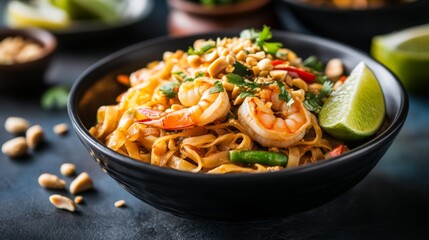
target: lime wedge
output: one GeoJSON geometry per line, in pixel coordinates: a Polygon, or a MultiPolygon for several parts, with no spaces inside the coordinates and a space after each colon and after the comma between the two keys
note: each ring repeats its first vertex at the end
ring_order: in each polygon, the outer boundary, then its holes
{"type": "Polygon", "coordinates": [[[373,38],[371,48],[371,53],[373,57],[382,63],[398,76],[408,91],[419,91],[429,86],[429,24],[425,24],[389,34],[377,36],[373,38]]]}
{"type": "Polygon", "coordinates": [[[39,4],[28,4],[18,1],[10,1],[7,7],[7,20],[9,25],[13,27],[39,27],[49,29],[62,29],[68,27],[70,23],[70,20],[66,12],[49,4],[49,3],[42,2],[39,4]]]}
{"type": "Polygon", "coordinates": [[[51,4],[65,11],[73,19],[95,19],[107,22],[117,20],[119,11],[121,10],[121,6],[123,5],[123,1],[117,0],[48,0],[51,4]]]}
{"type": "MultiPolygon", "coordinates": [[[[76,4],[74,0],[49,0],[52,5],[61,9],[67,13],[71,19],[75,20],[84,19],[90,19],[94,18],[91,13],[89,13],[84,9],[81,8],[76,4]]],[[[90,2],[93,0],[89,1],[90,2]]]]}
{"type": "Polygon", "coordinates": [[[385,114],[385,106],[384,97],[380,86],[372,71],[361,61],[353,70],[342,86],[329,97],[322,108],[319,114],[319,122],[321,127],[329,134],[342,140],[349,141],[361,140],[374,134],[382,124],[385,114]]]}

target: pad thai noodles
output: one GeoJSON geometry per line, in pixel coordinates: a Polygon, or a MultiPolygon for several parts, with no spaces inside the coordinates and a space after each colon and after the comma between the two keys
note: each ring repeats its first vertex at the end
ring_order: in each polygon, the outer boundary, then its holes
{"type": "Polygon", "coordinates": [[[270,42],[271,34],[269,27],[265,26],[260,32],[252,29],[242,31],[240,37],[196,40],[187,51],[181,50],[163,53],[162,60],[152,62],[130,74],[118,76],[118,81],[129,86],[128,90],[119,96],[115,105],[102,106],[98,109],[96,125],[89,130],[92,135],[113,150],[137,160],[159,166],[171,168],[183,171],[209,173],[256,172],[274,171],[312,163],[340,155],[349,150],[344,143],[325,134],[318,123],[317,115],[326,99],[346,78],[341,61],[335,58],[323,64],[316,56],[311,56],[303,60],[290,49],[283,47],[282,43],[270,42]]]}

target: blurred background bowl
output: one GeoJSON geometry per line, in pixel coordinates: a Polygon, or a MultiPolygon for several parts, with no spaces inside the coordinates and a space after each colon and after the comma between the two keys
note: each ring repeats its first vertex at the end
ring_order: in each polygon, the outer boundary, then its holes
{"type": "Polygon", "coordinates": [[[42,49],[39,55],[36,59],[27,62],[8,64],[0,64],[0,90],[9,90],[13,89],[15,90],[32,89],[36,87],[41,87],[43,84],[45,75],[51,61],[51,58],[57,47],[57,40],[52,34],[47,31],[41,29],[35,28],[20,29],[0,28],[0,42],[9,37],[15,37],[19,36],[23,38],[31,41],[39,45],[42,49]]]}
{"type": "Polygon", "coordinates": [[[370,43],[373,36],[383,34],[413,26],[429,22],[429,1],[421,0],[404,3],[389,4],[380,7],[361,9],[341,9],[333,7],[319,6],[298,0],[277,0],[275,9],[283,27],[291,31],[321,36],[345,43],[364,50],[368,51],[370,47],[370,43]]]}
{"type": "Polygon", "coordinates": [[[304,58],[314,55],[325,62],[333,57],[342,59],[347,70],[351,70],[361,61],[365,62],[379,80],[386,102],[386,118],[385,125],[376,136],[341,156],[305,166],[273,172],[250,174],[244,173],[217,175],[188,173],[156,166],[134,160],[110,149],[93,137],[88,131],[95,123],[97,110],[102,105],[115,104],[116,97],[127,89],[116,81],[118,74],[128,74],[141,68],[153,60],[162,59],[164,51],[174,51],[178,49],[186,49],[197,39],[213,39],[224,36],[230,37],[239,35],[239,31],[230,31],[196,35],[178,38],[163,37],[128,47],[101,60],[86,71],[74,85],[70,93],[68,111],[73,126],[79,138],[100,167],[119,183],[123,187],[138,198],[156,208],[184,217],[222,221],[248,221],[283,217],[313,208],[332,200],[361,181],[376,164],[392,143],[399,132],[406,118],[408,109],[408,98],[402,86],[392,73],[368,56],[339,43],[315,37],[292,33],[273,31],[273,41],[283,42],[284,46],[291,49],[304,58]]]}
{"type": "Polygon", "coordinates": [[[171,35],[176,36],[208,32],[219,31],[227,29],[252,28],[261,28],[264,24],[270,26],[275,29],[279,27],[278,21],[271,0],[253,0],[239,1],[235,3],[226,3],[211,5],[206,5],[202,3],[204,1],[178,0],[167,0],[167,4],[169,8],[168,21],[168,30],[171,35]]]}

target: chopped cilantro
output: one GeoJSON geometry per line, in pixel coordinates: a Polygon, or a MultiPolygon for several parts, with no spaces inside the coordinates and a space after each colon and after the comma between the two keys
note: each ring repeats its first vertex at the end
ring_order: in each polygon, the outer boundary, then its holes
{"type": "Polygon", "coordinates": [[[228,82],[238,86],[241,87],[239,86],[244,86],[245,84],[244,78],[234,73],[229,73],[227,76],[227,80],[228,82]]]}
{"type": "Polygon", "coordinates": [[[294,101],[292,97],[289,92],[288,92],[284,86],[284,84],[280,81],[276,81],[276,82],[280,89],[279,99],[284,101],[287,102],[287,105],[290,106],[292,105],[294,101]]]}
{"type": "Polygon", "coordinates": [[[317,97],[317,96],[311,93],[307,93],[305,96],[304,105],[307,110],[314,113],[318,114],[320,111],[322,107],[322,103],[321,102],[317,97]]]}
{"type": "Polygon", "coordinates": [[[258,38],[256,40],[257,45],[261,48],[267,53],[271,54],[275,56],[279,48],[282,47],[282,43],[276,42],[267,42],[268,39],[269,41],[272,37],[272,34],[270,29],[271,28],[265,25],[264,26],[262,30],[259,34],[258,38]]]}
{"type": "Polygon", "coordinates": [[[239,97],[244,99],[244,98],[248,97],[252,97],[255,96],[254,93],[250,92],[244,92],[240,93],[239,97]]]}
{"type": "Polygon", "coordinates": [[[272,38],[272,33],[269,26],[264,25],[262,31],[258,32],[258,31],[254,29],[250,29],[244,30],[240,33],[240,37],[245,38],[251,39],[252,41],[256,41],[256,43],[261,49],[267,53],[272,55],[275,56],[279,48],[282,47],[282,43],[276,42],[266,42],[272,38]]]}
{"type": "Polygon", "coordinates": [[[204,45],[199,49],[198,50],[193,48],[194,47],[189,47],[187,52],[188,52],[189,55],[201,55],[207,52],[211,49],[215,47],[216,45],[212,43],[211,43],[204,45]]]}
{"type": "Polygon", "coordinates": [[[159,90],[168,98],[174,98],[176,96],[178,89],[178,88],[180,85],[180,84],[177,80],[175,81],[169,82],[160,87],[159,90]]]}
{"type": "Polygon", "coordinates": [[[311,112],[318,114],[320,111],[323,105],[323,103],[322,99],[327,96],[332,92],[333,88],[333,83],[329,81],[325,81],[321,90],[319,94],[320,95],[316,95],[311,93],[307,93],[305,97],[304,104],[305,107],[311,112]]]}
{"type": "Polygon", "coordinates": [[[310,56],[303,61],[303,65],[316,71],[321,72],[323,71],[323,62],[316,57],[317,56],[311,55],[313,56],[310,56]]]}
{"type": "Polygon", "coordinates": [[[203,72],[198,72],[195,74],[195,78],[204,77],[205,75],[205,73],[203,72]]]}
{"type": "Polygon", "coordinates": [[[251,70],[244,65],[237,61],[233,64],[234,69],[233,73],[243,77],[249,76],[252,73],[251,70]]]}
{"type": "Polygon", "coordinates": [[[229,73],[227,76],[227,81],[239,87],[244,88],[249,88],[254,89],[260,86],[259,84],[248,80],[246,82],[246,79],[238,75],[233,73],[229,73]]]}
{"type": "Polygon", "coordinates": [[[217,81],[213,84],[215,85],[209,89],[209,93],[211,94],[215,93],[224,92],[224,88],[221,81],[217,81]]]}
{"type": "Polygon", "coordinates": [[[319,99],[322,99],[330,94],[333,90],[333,83],[330,81],[325,81],[323,84],[322,88],[318,96],[319,99]]]}
{"type": "Polygon", "coordinates": [[[327,77],[326,75],[319,73],[315,73],[316,77],[316,81],[320,82],[321,83],[330,82],[330,81],[327,77]]]}
{"type": "Polygon", "coordinates": [[[181,82],[194,81],[194,78],[188,76],[184,73],[182,71],[178,71],[176,72],[172,72],[172,75],[177,77],[180,79],[177,79],[183,81],[181,82]]]}

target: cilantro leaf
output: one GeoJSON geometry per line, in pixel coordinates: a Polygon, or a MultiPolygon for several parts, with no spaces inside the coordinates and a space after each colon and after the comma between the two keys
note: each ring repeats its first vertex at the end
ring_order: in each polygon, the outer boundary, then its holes
{"type": "Polygon", "coordinates": [[[270,30],[270,27],[269,27],[265,25],[264,25],[262,30],[259,34],[257,41],[259,42],[263,42],[267,40],[270,40],[272,38],[272,34],[270,30]]]}
{"type": "Polygon", "coordinates": [[[48,110],[55,110],[53,109],[63,110],[67,108],[67,103],[69,92],[69,88],[65,86],[55,86],[50,88],[44,92],[41,98],[41,105],[43,109],[48,110]]]}
{"type": "Polygon", "coordinates": [[[323,103],[322,99],[330,94],[333,90],[333,83],[329,81],[325,81],[319,94],[320,95],[315,95],[311,93],[307,93],[305,96],[304,105],[309,111],[317,114],[319,113],[323,105],[323,103]]]}
{"type": "Polygon", "coordinates": [[[198,72],[195,74],[195,78],[204,77],[205,75],[205,73],[203,72],[198,72]]]}
{"type": "Polygon", "coordinates": [[[272,38],[272,34],[269,26],[264,25],[262,30],[259,34],[258,38],[256,40],[256,44],[263,50],[267,53],[274,55],[276,55],[277,52],[280,47],[282,47],[282,43],[276,42],[266,42],[266,41],[271,39],[272,38]]]}
{"type": "Polygon", "coordinates": [[[168,98],[172,98],[176,97],[178,89],[178,88],[180,85],[180,84],[177,80],[175,81],[169,82],[160,87],[159,90],[168,98]]]}
{"type": "Polygon", "coordinates": [[[194,78],[188,76],[184,73],[182,71],[178,71],[176,72],[172,72],[173,77],[174,76],[176,76],[176,79],[178,76],[178,80],[181,80],[183,82],[192,81],[190,82],[194,81],[194,78]]]}
{"type": "Polygon", "coordinates": [[[211,94],[215,93],[224,92],[224,88],[221,81],[217,81],[213,84],[215,85],[209,89],[209,93],[211,94]]]}
{"type": "Polygon", "coordinates": [[[253,94],[255,93],[250,92],[243,92],[239,94],[239,97],[245,99],[243,98],[250,97],[256,96],[253,94]]]}
{"type": "Polygon", "coordinates": [[[264,51],[269,54],[271,54],[275,56],[278,50],[283,46],[282,43],[276,42],[266,42],[272,38],[272,33],[269,26],[264,25],[262,31],[258,32],[258,31],[254,29],[250,29],[244,30],[240,33],[240,37],[245,38],[252,39],[250,40],[255,41],[258,46],[264,51]]]}
{"type": "Polygon", "coordinates": [[[237,61],[233,64],[234,69],[233,73],[243,77],[248,76],[251,74],[251,70],[244,65],[237,61]]]}
{"type": "Polygon", "coordinates": [[[244,88],[249,88],[254,89],[260,86],[260,85],[254,82],[250,81],[246,81],[245,78],[242,77],[234,73],[229,73],[227,76],[227,81],[239,87],[244,88]]]}
{"type": "Polygon", "coordinates": [[[211,49],[215,47],[216,45],[212,43],[207,43],[209,44],[204,45],[200,48],[198,50],[193,48],[193,47],[190,46],[187,51],[189,55],[201,55],[207,52],[211,49]]]}
{"type": "Polygon", "coordinates": [[[277,42],[269,42],[271,43],[265,42],[262,47],[264,51],[272,55],[276,55],[277,51],[282,47],[282,44],[277,42]]]}
{"type": "Polygon", "coordinates": [[[317,114],[319,113],[322,107],[322,103],[321,102],[317,96],[311,93],[307,93],[305,96],[305,99],[303,103],[304,103],[304,107],[309,111],[317,114]]]}
{"type": "Polygon", "coordinates": [[[280,89],[279,99],[284,101],[287,102],[287,105],[290,106],[292,105],[294,101],[292,97],[289,92],[288,92],[284,86],[284,84],[280,81],[276,81],[276,82],[280,89]]]}
{"type": "Polygon", "coordinates": [[[316,57],[317,56],[311,55],[313,56],[310,56],[303,61],[303,65],[316,71],[321,72],[323,71],[323,62],[316,57]]]}
{"type": "Polygon", "coordinates": [[[325,81],[323,84],[322,88],[318,96],[319,99],[321,100],[325,97],[329,95],[333,90],[333,83],[330,81],[325,81]]]}
{"type": "Polygon", "coordinates": [[[228,82],[238,86],[244,86],[245,84],[244,78],[234,73],[229,73],[227,76],[227,80],[228,82]]]}
{"type": "Polygon", "coordinates": [[[327,77],[326,75],[319,73],[314,73],[316,76],[316,81],[320,82],[321,83],[330,82],[330,81],[327,77]]]}

